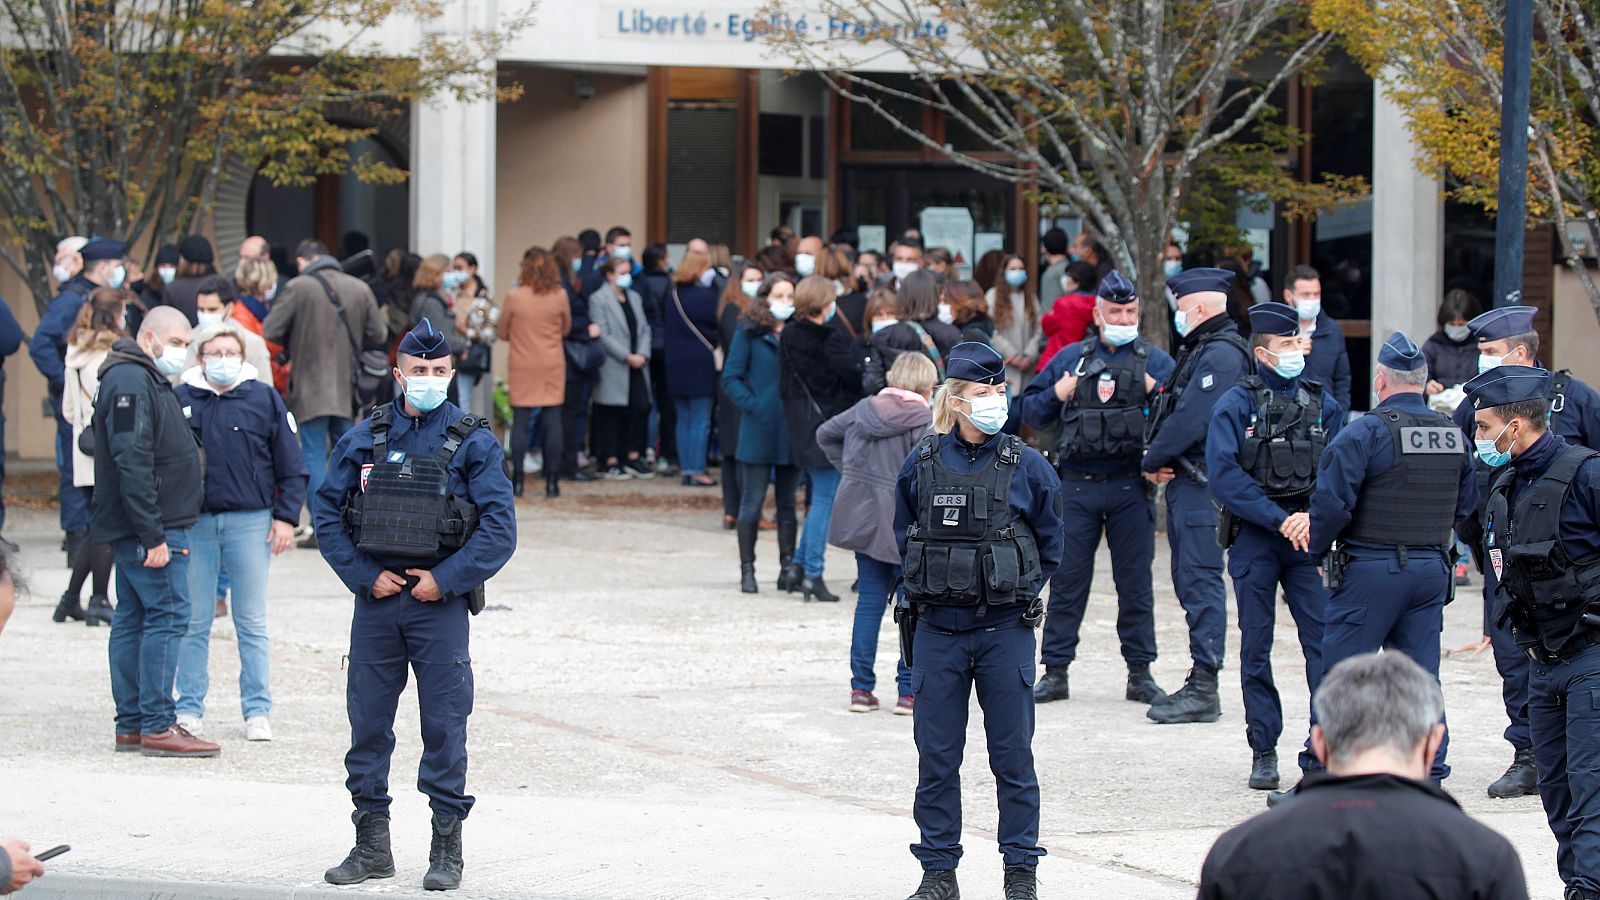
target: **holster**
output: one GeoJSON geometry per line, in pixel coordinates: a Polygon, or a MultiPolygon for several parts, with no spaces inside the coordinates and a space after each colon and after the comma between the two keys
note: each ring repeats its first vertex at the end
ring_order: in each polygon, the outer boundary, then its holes
{"type": "Polygon", "coordinates": [[[1043,620],[1045,609],[1045,601],[1040,597],[1035,597],[1029,603],[1022,617],[1023,622],[1030,627],[1038,628],[1043,620]]]}
{"type": "Polygon", "coordinates": [[[914,639],[917,622],[919,617],[914,606],[909,601],[902,599],[895,604],[893,615],[898,628],[901,654],[904,662],[908,668],[914,665],[913,659],[914,639]]]}
{"type": "Polygon", "coordinates": [[[1341,549],[1335,546],[1323,557],[1324,587],[1331,591],[1339,589],[1342,584],[1348,557],[1341,549]]]}
{"type": "Polygon", "coordinates": [[[465,595],[470,614],[477,615],[484,609],[486,601],[485,585],[480,584],[465,595]]]}
{"type": "Polygon", "coordinates": [[[1240,522],[1225,505],[1219,509],[1216,527],[1216,543],[1222,550],[1229,550],[1236,540],[1240,529],[1240,522]]]}
{"type": "Polygon", "coordinates": [[[1462,556],[1459,549],[1453,542],[1444,549],[1444,554],[1447,565],[1448,581],[1448,590],[1445,602],[1446,607],[1456,599],[1456,590],[1457,586],[1455,574],[1455,569],[1462,556]]]}

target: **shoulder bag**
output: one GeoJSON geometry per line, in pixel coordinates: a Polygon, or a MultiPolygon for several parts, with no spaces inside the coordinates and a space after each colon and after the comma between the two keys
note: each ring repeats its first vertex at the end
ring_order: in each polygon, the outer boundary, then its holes
{"type": "Polygon", "coordinates": [[[671,290],[671,295],[679,317],[690,331],[707,350],[711,354],[715,371],[719,372],[723,370],[725,359],[724,350],[719,346],[715,346],[709,341],[695,324],[688,318],[679,298],[675,285],[671,290]]]}

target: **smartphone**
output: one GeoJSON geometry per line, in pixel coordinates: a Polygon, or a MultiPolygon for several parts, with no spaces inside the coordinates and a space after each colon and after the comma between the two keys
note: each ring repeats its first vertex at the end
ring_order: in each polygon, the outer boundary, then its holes
{"type": "Polygon", "coordinates": [[[34,859],[40,862],[45,862],[67,852],[71,849],[69,845],[58,845],[35,855],[34,859]]]}

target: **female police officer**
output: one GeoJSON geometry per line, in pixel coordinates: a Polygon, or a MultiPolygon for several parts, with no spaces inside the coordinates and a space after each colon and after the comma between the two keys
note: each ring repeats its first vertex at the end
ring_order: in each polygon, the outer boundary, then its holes
{"type": "Polygon", "coordinates": [[[1061,561],[1062,517],[1059,479],[1045,458],[1012,435],[999,434],[1008,416],[1005,361],[989,346],[969,341],[953,347],[948,358],[948,378],[932,402],[935,435],[922,440],[900,469],[896,493],[895,533],[904,561],[905,607],[897,612],[916,705],[914,732],[920,760],[914,815],[923,838],[910,849],[924,867],[923,881],[909,900],[953,900],[960,897],[954,871],[962,853],[959,772],[966,736],[969,699],[975,685],[984,713],[991,767],[996,777],[999,809],[998,839],[1005,864],[1005,900],[1035,900],[1034,866],[1046,850],[1038,846],[1039,792],[1032,756],[1035,628],[1043,608],[1037,594],[1061,561]]]}
{"type": "Polygon", "coordinates": [[[467,613],[481,609],[481,586],[509,560],[517,542],[512,492],[502,450],[482,419],[468,415],[445,399],[453,372],[452,353],[446,338],[425,317],[399,344],[395,373],[402,393],[339,439],[312,508],[321,554],[355,595],[346,701],[353,743],[345,759],[358,841],[344,862],[324,875],[331,884],[351,884],[395,874],[390,848],[388,779],[396,707],[410,668],[415,670],[423,745],[417,782],[432,808],[433,838],[424,888],[434,890],[458,888],[463,869],[461,826],[475,799],[466,793],[466,723],[473,701],[467,613]]]}

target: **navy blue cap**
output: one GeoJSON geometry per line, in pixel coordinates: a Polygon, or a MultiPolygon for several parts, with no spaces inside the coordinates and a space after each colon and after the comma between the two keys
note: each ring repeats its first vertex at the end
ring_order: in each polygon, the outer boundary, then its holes
{"type": "Polygon", "coordinates": [[[1381,346],[1378,357],[1379,364],[1398,371],[1412,371],[1426,366],[1426,360],[1418,346],[1403,332],[1395,331],[1381,346]]]}
{"type": "Polygon", "coordinates": [[[1280,336],[1297,336],[1300,329],[1299,317],[1295,308],[1281,302],[1271,301],[1252,306],[1248,311],[1250,325],[1253,333],[1280,336]]]}
{"type": "Polygon", "coordinates": [[[1469,328],[1480,342],[1500,340],[1518,334],[1534,332],[1533,320],[1537,309],[1530,306],[1512,306],[1493,309],[1478,316],[1467,323],[1469,328]]]}
{"type": "Polygon", "coordinates": [[[398,353],[426,359],[438,359],[448,357],[453,353],[446,337],[434,328],[428,317],[423,317],[413,329],[405,335],[398,347],[398,353]]]}
{"type": "Polygon", "coordinates": [[[82,259],[85,263],[102,260],[115,259],[123,259],[126,255],[126,244],[110,239],[97,237],[90,240],[83,246],[79,252],[82,259]]]}
{"type": "Polygon", "coordinates": [[[1168,279],[1166,284],[1177,298],[1200,292],[1227,292],[1234,278],[1234,273],[1227,270],[1218,268],[1199,267],[1186,270],[1168,279]]]}
{"type": "Polygon", "coordinates": [[[1552,376],[1547,369],[1522,366],[1499,366],[1473,378],[1464,385],[1468,401],[1474,410],[1499,406],[1506,404],[1547,397],[1552,376]]]}
{"type": "Polygon", "coordinates": [[[1100,280],[1097,292],[1098,298],[1114,304],[1122,305],[1133,303],[1138,299],[1134,285],[1130,282],[1116,270],[1111,270],[1100,280]]]}
{"type": "Polygon", "coordinates": [[[1000,354],[988,345],[980,342],[968,341],[957,345],[951,349],[947,360],[946,371],[949,378],[992,385],[1004,383],[1006,375],[1004,361],[1000,354]]]}

